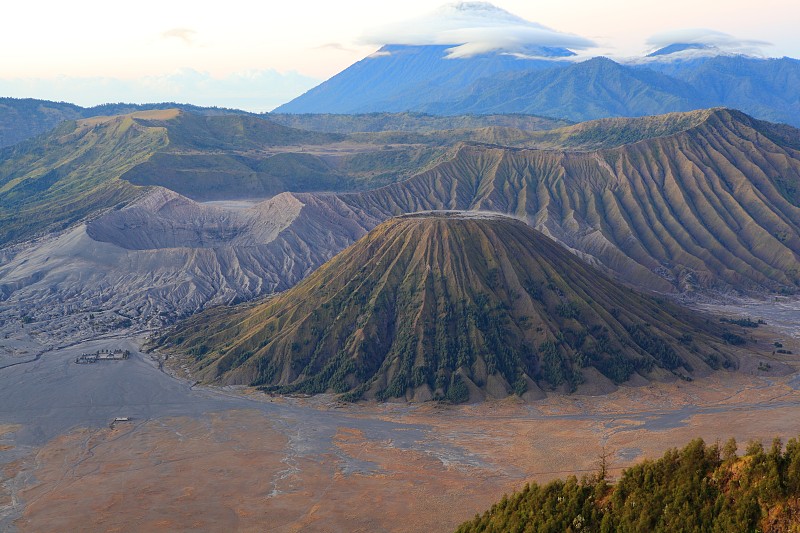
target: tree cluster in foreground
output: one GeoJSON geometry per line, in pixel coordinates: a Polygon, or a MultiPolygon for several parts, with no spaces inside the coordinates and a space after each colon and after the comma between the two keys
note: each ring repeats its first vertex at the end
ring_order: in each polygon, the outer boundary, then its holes
{"type": "Polygon", "coordinates": [[[785,532],[800,531],[800,440],[790,439],[784,451],[780,439],[775,440],[767,451],[760,442],[750,442],[744,456],[738,457],[736,442],[732,439],[723,446],[706,444],[698,438],[681,450],[671,449],[659,460],[644,462],[625,470],[617,483],[609,483],[602,472],[579,480],[573,476],[565,480],[557,480],[542,486],[533,483],[526,485],[521,492],[504,497],[487,512],[460,526],[457,532],[726,532],[785,532]]]}

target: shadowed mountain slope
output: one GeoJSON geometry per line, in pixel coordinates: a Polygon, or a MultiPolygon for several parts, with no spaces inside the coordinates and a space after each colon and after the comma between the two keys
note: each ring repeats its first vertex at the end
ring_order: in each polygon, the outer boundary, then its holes
{"type": "Polygon", "coordinates": [[[410,111],[449,115],[507,113],[528,113],[578,121],[609,117],[641,116],[722,106],[739,109],[758,118],[800,126],[800,102],[797,98],[797,88],[800,77],[800,61],[788,57],[767,59],[745,56],[723,56],[687,59],[674,56],[675,47],[663,54],[622,64],[600,56],[580,63],[555,56],[547,60],[525,60],[500,54],[492,54],[466,59],[445,59],[446,47],[433,46],[403,47],[387,46],[277,109],[281,113],[342,113],[410,111]]]}
{"type": "Polygon", "coordinates": [[[555,116],[577,121],[584,121],[602,117],[639,116],[690,110],[715,105],[705,101],[695,89],[687,83],[647,69],[634,69],[600,57],[579,63],[540,71],[516,73],[493,79],[482,79],[456,96],[457,100],[425,105],[421,109],[426,112],[442,114],[467,113],[527,113],[555,116]]]}
{"type": "Polygon", "coordinates": [[[456,402],[488,396],[501,397],[514,393],[536,397],[545,389],[573,390],[586,381],[604,391],[630,378],[634,372],[651,377],[698,372],[735,364],[728,351],[721,348],[723,331],[715,323],[662,300],[644,296],[619,285],[522,222],[497,215],[478,213],[425,213],[394,218],[382,224],[291,289],[260,304],[207,312],[181,324],[161,342],[180,352],[194,354],[193,370],[204,381],[258,385],[281,392],[346,392],[348,398],[448,399],[456,402]]]}
{"type": "Polygon", "coordinates": [[[800,101],[796,89],[800,84],[800,60],[788,57],[761,59],[744,56],[722,56],[686,61],[668,61],[645,64],[645,68],[661,72],[690,85],[712,105],[734,108],[761,119],[777,122],[783,122],[800,128],[800,101]]]}
{"type": "MultiPolygon", "coordinates": [[[[417,46],[387,45],[297,98],[275,109],[276,113],[357,113],[405,111],[419,108],[409,107],[409,102],[421,99],[436,101],[461,90],[480,78],[491,77],[501,73],[553,67],[554,61],[547,59],[520,59],[510,55],[493,53],[474,56],[467,59],[449,59],[445,57],[450,46],[443,45],[417,46]]],[[[557,58],[572,54],[566,50],[551,49],[557,58]]]]}

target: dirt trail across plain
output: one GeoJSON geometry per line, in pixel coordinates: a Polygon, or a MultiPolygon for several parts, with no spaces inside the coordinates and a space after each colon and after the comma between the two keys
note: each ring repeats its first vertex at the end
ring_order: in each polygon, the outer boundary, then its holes
{"type": "Polygon", "coordinates": [[[753,438],[796,437],[800,432],[797,415],[800,405],[797,373],[783,376],[720,372],[702,380],[623,387],[607,396],[554,396],[530,405],[511,400],[448,408],[432,404],[364,404],[340,406],[325,396],[303,399],[271,398],[254,392],[200,388],[162,373],[151,359],[139,352],[137,339],[104,339],[43,354],[40,359],[0,370],[0,473],[0,530],[185,531],[448,531],[532,478],[538,481],[593,472],[603,446],[612,453],[612,475],[640,458],[660,456],[667,447],[680,446],[698,435],[709,441],[734,437],[742,444],[753,438]],[[131,359],[77,366],[73,359],[82,352],[113,348],[131,349],[131,359]],[[130,417],[131,421],[109,425],[115,417],[130,417]]]}

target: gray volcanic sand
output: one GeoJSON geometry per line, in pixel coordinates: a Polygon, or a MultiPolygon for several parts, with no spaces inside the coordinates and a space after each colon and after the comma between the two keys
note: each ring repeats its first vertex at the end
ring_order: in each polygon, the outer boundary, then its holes
{"type": "Polygon", "coordinates": [[[742,318],[749,318],[755,321],[762,319],[774,330],[791,336],[800,339],[800,297],[775,297],[768,300],[759,300],[755,299],[743,300],[730,304],[716,304],[708,303],[695,305],[700,309],[713,314],[731,316],[742,318]]]}
{"type": "Polygon", "coordinates": [[[340,406],[328,396],[299,399],[275,398],[241,389],[200,388],[161,372],[155,362],[137,350],[138,338],[105,339],[45,352],[19,331],[15,337],[0,340],[6,353],[0,360],[0,529],[27,531],[56,530],[178,531],[182,530],[305,531],[448,531],[531,478],[538,481],[595,471],[595,460],[604,445],[613,453],[612,472],[700,436],[709,441],[735,436],[741,444],[752,438],[793,437],[800,432],[796,416],[800,402],[796,371],[786,375],[718,372],[703,380],[622,387],[608,396],[552,396],[531,405],[514,400],[455,407],[364,403],[340,406]],[[80,366],[73,361],[80,353],[115,348],[130,349],[132,358],[80,366]],[[129,417],[133,420],[108,427],[114,417],[129,417]]]}
{"type": "MultiPolygon", "coordinates": [[[[0,425],[20,426],[6,440],[13,443],[13,447],[4,451],[0,447],[0,466],[19,458],[19,449],[33,449],[77,428],[105,429],[115,417],[129,417],[135,422],[182,417],[198,418],[216,412],[244,409],[255,409],[263,413],[288,440],[290,455],[332,454],[338,457],[341,472],[348,473],[375,471],[376,465],[338,452],[333,446],[333,440],[341,425],[358,431],[371,441],[391,441],[394,447],[449,455],[465,464],[477,462],[457,448],[427,441],[423,426],[366,418],[358,418],[336,410],[322,410],[280,402],[269,402],[262,394],[257,401],[225,390],[192,387],[190,383],[176,379],[162,372],[149,357],[139,352],[137,340],[124,338],[98,340],[63,349],[46,352],[37,360],[0,369],[0,425]],[[75,364],[75,358],[82,353],[115,348],[132,351],[130,359],[121,361],[104,361],[93,364],[75,364]]],[[[37,352],[36,346],[29,345],[27,352],[37,352]]],[[[15,512],[6,512],[6,518],[14,518],[15,512]]]]}

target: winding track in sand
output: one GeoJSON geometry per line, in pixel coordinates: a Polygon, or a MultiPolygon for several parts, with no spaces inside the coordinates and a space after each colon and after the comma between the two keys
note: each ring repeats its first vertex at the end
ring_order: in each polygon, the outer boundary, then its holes
{"type": "Polygon", "coordinates": [[[792,437],[800,433],[796,420],[800,404],[799,375],[755,375],[721,372],[691,383],[679,382],[621,388],[608,396],[554,396],[527,406],[513,400],[455,407],[434,405],[380,404],[339,405],[326,396],[303,399],[271,398],[260,393],[195,386],[159,371],[158,364],[138,351],[138,339],[110,338],[50,351],[36,360],[0,369],[0,424],[7,426],[0,447],[0,465],[3,475],[0,492],[0,528],[24,531],[59,530],[176,531],[198,529],[298,531],[447,531],[525,482],[592,472],[603,445],[613,452],[612,473],[644,457],[654,457],[697,436],[710,440],[792,437]],[[87,365],[74,365],[75,354],[105,348],[131,349],[131,359],[87,365]],[[132,422],[108,425],[117,416],[132,417],[132,422]]]}

